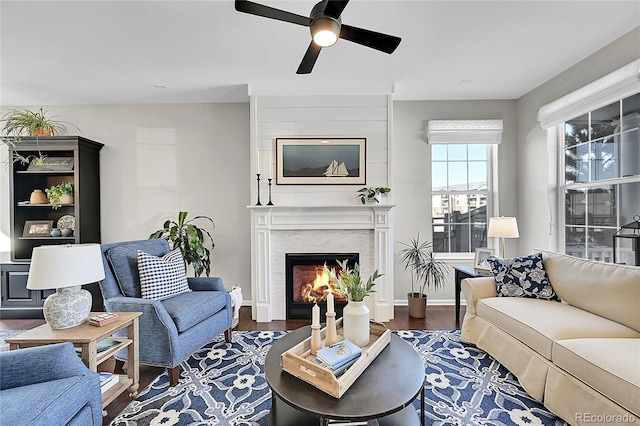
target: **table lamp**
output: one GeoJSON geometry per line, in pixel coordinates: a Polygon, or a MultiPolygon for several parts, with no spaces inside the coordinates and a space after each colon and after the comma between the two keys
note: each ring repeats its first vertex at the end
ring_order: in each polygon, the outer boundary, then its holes
{"type": "Polygon", "coordinates": [[[516,218],[514,217],[491,217],[489,221],[487,237],[497,237],[502,239],[502,257],[505,258],[505,238],[519,238],[519,233],[516,218]]]}
{"type": "Polygon", "coordinates": [[[80,285],[96,282],[105,278],[103,263],[99,244],[69,244],[65,245],[51,245],[36,247],[33,251],[26,289],[36,290],[56,289],[56,293],[49,296],[44,302],[43,309],[45,319],[53,330],[72,328],[85,322],[89,315],[92,303],[92,295],[86,290],[82,289],[80,285]]]}

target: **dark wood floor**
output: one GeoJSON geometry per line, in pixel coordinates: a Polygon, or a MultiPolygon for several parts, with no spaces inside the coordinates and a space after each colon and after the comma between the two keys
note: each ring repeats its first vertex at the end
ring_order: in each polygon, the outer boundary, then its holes
{"type": "MultiPolygon", "coordinates": [[[[388,329],[397,330],[417,329],[422,330],[451,330],[460,328],[460,324],[456,324],[455,317],[455,308],[451,306],[428,306],[427,315],[425,319],[416,319],[408,316],[408,307],[395,307],[395,319],[385,323],[388,329]]],[[[296,320],[274,321],[267,323],[258,323],[251,320],[251,311],[249,307],[243,307],[240,311],[240,322],[234,331],[270,330],[274,331],[285,330],[293,330],[310,324],[310,320],[296,320]]],[[[43,324],[45,320],[37,319],[22,320],[16,319],[2,319],[0,323],[0,330],[27,330],[43,324]]],[[[130,401],[127,395],[123,394],[106,407],[107,415],[103,421],[103,425],[108,425],[115,416],[124,410],[130,401]]],[[[149,385],[158,375],[162,374],[164,370],[160,368],[140,365],[140,391],[149,385]]],[[[99,370],[113,372],[114,364],[113,360],[107,360],[99,366],[99,370]]],[[[463,305],[460,317],[463,318],[465,309],[463,305]]]]}

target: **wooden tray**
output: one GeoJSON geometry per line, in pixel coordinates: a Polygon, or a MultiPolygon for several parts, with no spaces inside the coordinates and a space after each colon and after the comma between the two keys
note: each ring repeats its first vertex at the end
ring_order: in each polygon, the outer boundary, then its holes
{"type": "MultiPolygon", "coordinates": [[[[311,336],[280,355],[283,370],[336,398],[340,398],[387,345],[391,338],[391,332],[381,323],[370,322],[370,344],[362,348],[362,354],[354,364],[343,374],[337,377],[329,370],[311,361],[314,356],[310,354],[311,344],[311,336]]],[[[342,317],[336,321],[338,341],[343,339],[342,317]]],[[[326,340],[326,328],[322,328],[321,337],[323,344],[326,340]]]]}

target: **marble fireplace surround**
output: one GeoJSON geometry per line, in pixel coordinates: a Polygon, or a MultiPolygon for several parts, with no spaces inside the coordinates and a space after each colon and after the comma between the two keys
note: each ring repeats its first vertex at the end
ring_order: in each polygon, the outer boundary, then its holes
{"type": "Polygon", "coordinates": [[[393,269],[394,265],[393,250],[393,205],[318,206],[297,207],[289,206],[250,206],[252,227],[251,232],[252,319],[261,322],[286,319],[285,253],[324,253],[355,252],[359,253],[361,273],[365,279],[376,269],[384,275],[376,281],[376,291],[366,302],[370,310],[372,320],[382,322],[393,319],[393,269]]]}

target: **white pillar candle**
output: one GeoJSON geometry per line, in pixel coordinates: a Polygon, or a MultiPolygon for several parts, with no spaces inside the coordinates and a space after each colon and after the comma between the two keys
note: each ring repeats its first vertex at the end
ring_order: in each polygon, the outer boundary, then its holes
{"type": "Polygon", "coordinates": [[[332,293],[330,292],[329,292],[326,298],[327,302],[327,313],[334,313],[334,297],[332,293]]]}
{"type": "Polygon", "coordinates": [[[273,160],[273,154],[271,153],[269,153],[269,169],[268,178],[272,178],[272,174],[273,160]]]}
{"type": "Polygon", "coordinates": [[[312,309],[312,326],[319,326],[320,324],[320,309],[318,305],[316,303],[312,309]]]}
{"type": "Polygon", "coordinates": [[[260,174],[260,169],[259,165],[260,159],[260,152],[258,149],[256,152],[256,174],[260,174]]]}

